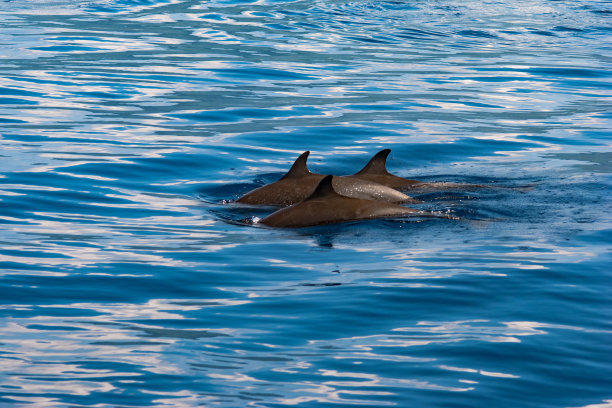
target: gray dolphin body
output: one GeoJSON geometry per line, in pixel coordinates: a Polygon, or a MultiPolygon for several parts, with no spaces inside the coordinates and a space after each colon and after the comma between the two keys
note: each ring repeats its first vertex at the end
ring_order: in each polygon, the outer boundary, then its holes
{"type": "MultiPolygon", "coordinates": [[[[286,206],[300,202],[310,196],[325,175],[312,173],[307,169],[307,159],[310,152],[306,151],[298,157],[288,172],[280,180],[258,188],[237,199],[236,202],[245,204],[272,205],[286,206]]],[[[417,203],[420,202],[390,187],[365,178],[358,177],[354,176],[338,176],[333,178],[333,186],[338,193],[345,196],[356,198],[396,203],[417,203]]]]}
{"type": "Polygon", "coordinates": [[[357,178],[366,181],[378,183],[394,189],[405,190],[433,191],[451,188],[468,188],[475,189],[486,187],[482,185],[454,183],[452,182],[423,182],[416,180],[403,178],[389,173],[386,167],[386,160],[391,150],[389,149],[384,149],[373,156],[363,169],[349,177],[357,178]]]}
{"type": "Polygon", "coordinates": [[[310,196],[298,203],[281,209],[271,214],[260,221],[261,224],[271,227],[284,228],[298,228],[359,220],[394,217],[402,217],[410,215],[423,215],[424,213],[417,210],[401,206],[393,203],[368,200],[344,196],[335,191],[333,180],[338,177],[328,175],[323,178],[310,196]]]}
{"type": "Polygon", "coordinates": [[[381,184],[391,188],[408,189],[417,187],[428,184],[416,180],[406,179],[389,173],[386,167],[386,160],[391,151],[390,149],[384,149],[373,156],[363,169],[351,176],[352,177],[381,184]]]}

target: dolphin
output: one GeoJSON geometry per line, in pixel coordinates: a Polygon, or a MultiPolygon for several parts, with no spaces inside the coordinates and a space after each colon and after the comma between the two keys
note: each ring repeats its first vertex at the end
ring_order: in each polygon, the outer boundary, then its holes
{"type": "Polygon", "coordinates": [[[271,214],[259,221],[263,225],[280,228],[297,228],[360,220],[393,217],[404,217],[410,215],[428,216],[428,214],[418,210],[398,205],[393,203],[361,199],[342,195],[335,189],[333,181],[337,176],[328,175],[323,177],[313,192],[304,200],[296,204],[281,209],[271,214]]]}
{"type": "MultiPolygon", "coordinates": [[[[297,203],[310,196],[325,175],[313,173],[308,170],[307,161],[310,151],[306,151],[298,157],[288,172],[278,181],[260,187],[249,192],[236,200],[237,203],[249,204],[285,206],[297,203]]],[[[351,176],[338,176],[333,178],[334,188],[342,195],[356,198],[396,203],[416,203],[420,202],[392,188],[367,179],[363,179],[351,176]]]]}
{"type": "Polygon", "coordinates": [[[405,191],[408,190],[439,190],[451,188],[484,188],[484,185],[455,183],[451,182],[422,182],[417,180],[407,179],[391,174],[386,168],[386,161],[391,149],[384,149],[374,155],[366,165],[358,172],[348,177],[356,178],[361,180],[375,182],[391,188],[405,191]]]}
{"type": "Polygon", "coordinates": [[[427,184],[416,180],[406,179],[389,173],[386,167],[386,160],[391,151],[390,149],[384,149],[374,155],[366,165],[358,172],[351,176],[351,177],[374,182],[393,188],[402,189],[408,189],[427,184]]]}

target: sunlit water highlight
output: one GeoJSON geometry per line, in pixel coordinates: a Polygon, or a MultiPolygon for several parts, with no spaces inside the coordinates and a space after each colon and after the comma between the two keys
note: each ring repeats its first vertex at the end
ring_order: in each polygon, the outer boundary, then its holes
{"type": "Polygon", "coordinates": [[[382,406],[417,407],[612,407],[610,254],[610,18],[612,4],[607,1],[297,1],[183,1],[179,0],[0,1],[0,407],[382,406]],[[451,215],[449,219],[380,220],[297,230],[278,230],[252,225],[272,209],[233,205],[231,201],[253,188],[278,179],[301,152],[311,150],[310,167],[319,173],[352,174],[381,148],[392,148],[388,168],[401,176],[423,180],[488,185],[481,189],[457,188],[416,194],[421,208],[451,215]]]}

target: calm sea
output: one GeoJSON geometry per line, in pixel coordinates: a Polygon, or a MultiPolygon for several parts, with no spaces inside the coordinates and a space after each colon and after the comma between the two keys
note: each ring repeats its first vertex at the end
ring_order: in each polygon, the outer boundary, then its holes
{"type": "Polygon", "coordinates": [[[550,0],[209,0],[1,0],[0,5],[0,407],[293,407],[612,408],[612,183],[611,121],[612,2],[599,0],[554,1],[550,0]],[[264,228],[255,223],[274,209],[232,205],[243,192],[280,178],[299,154],[310,149],[310,168],[318,173],[352,174],[383,148],[393,149],[387,166],[393,173],[413,179],[487,185],[480,189],[454,188],[417,194],[419,208],[449,213],[454,219],[391,219],[291,230],[264,228]]]}

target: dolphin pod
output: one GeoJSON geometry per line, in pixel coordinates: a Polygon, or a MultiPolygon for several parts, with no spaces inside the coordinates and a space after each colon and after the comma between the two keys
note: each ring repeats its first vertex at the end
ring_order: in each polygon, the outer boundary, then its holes
{"type": "Polygon", "coordinates": [[[373,156],[367,164],[355,174],[346,176],[337,176],[318,174],[310,172],[307,165],[307,160],[310,152],[306,151],[297,158],[287,173],[277,181],[252,190],[236,200],[238,204],[285,206],[258,222],[269,227],[288,228],[297,228],[359,220],[394,217],[404,217],[412,215],[431,217],[438,217],[435,213],[421,211],[398,204],[421,203],[395,189],[416,190],[454,186],[454,183],[430,183],[407,179],[389,173],[386,167],[386,161],[391,149],[384,149],[373,156]]]}
{"type": "MultiPolygon", "coordinates": [[[[401,180],[413,182],[390,174],[385,170],[385,160],[390,150],[383,155],[384,150],[373,157],[364,169],[354,175],[348,176],[335,176],[332,181],[334,189],[341,195],[355,198],[396,203],[417,203],[420,202],[392,188],[392,184],[399,185],[401,180]],[[384,172],[381,171],[381,159],[384,172]],[[381,183],[377,180],[383,181],[388,184],[381,183]]],[[[239,204],[276,205],[283,206],[295,204],[309,197],[325,175],[310,172],[307,166],[307,159],[310,152],[306,151],[298,157],[288,172],[279,180],[251,191],[236,200],[239,204]]]]}
{"type": "Polygon", "coordinates": [[[409,215],[424,215],[425,213],[417,210],[392,203],[344,196],[337,192],[333,182],[338,176],[327,175],[323,177],[312,194],[301,202],[279,210],[262,219],[260,223],[269,227],[286,228],[297,228],[359,220],[393,217],[401,217],[409,215]]]}

